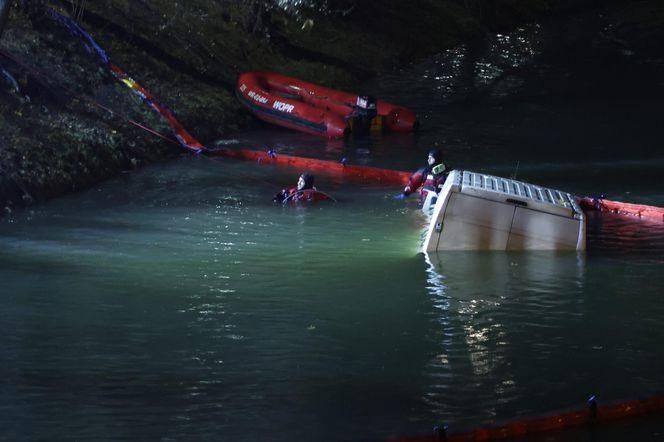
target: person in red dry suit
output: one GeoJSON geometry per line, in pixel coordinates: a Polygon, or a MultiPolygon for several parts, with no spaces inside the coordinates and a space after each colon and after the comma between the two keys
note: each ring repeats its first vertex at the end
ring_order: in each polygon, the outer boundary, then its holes
{"type": "Polygon", "coordinates": [[[294,202],[294,203],[305,202],[312,202],[324,200],[334,200],[330,196],[317,190],[314,186],[314,175],[305,172],[300,175],[297,182],[297,185],[287,189],[283,189],[274,196],[273,201],[281,203],[294,202]]]}
{"type": "Polygon", "coordinates": [[[395,198],[402,199],[419,190],[422,198],[426,197],[426,192],[439,192],[449,173],[445,165],[442,160],[443,156],[441,150],[435,149],[429,152],[427,160],[427,166],[419,169],[411,175],[407,184],[401,194],[397,195],[395,198]]]}

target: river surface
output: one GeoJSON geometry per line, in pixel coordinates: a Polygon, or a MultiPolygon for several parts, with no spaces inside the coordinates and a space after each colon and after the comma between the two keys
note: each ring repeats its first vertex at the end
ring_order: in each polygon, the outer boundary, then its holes
{"type": "MultiPolygon", "coordinates": [[[[94,188],[0,219],[0,440],[153,440],[306,441],[371,440],[430,434],[433,425],[447,424],[451,432],[580,407],[595,393],[604,403],[652,395],[664,389],[664,301],[664,227],[607,215],[588,219],[588,250],[584,253],[418,253],[424,220],[415,200],[394,200],[400,189],[318,173],[317,185],[338,200],[307,207],[282,207],[271,202],[273,193],[294,183],[300,170],[184,154],[181,159],[128,173],[94,188]]],[[[215,144],[282,152],[404,170],[421,167],[431,146],[441,147],[450,166],[520,179],[580,195],[606,194],[610,199],[664,206],[662,137],[664,86],[664,60],[611,34],[616,27],[610,16],[589,15],[580,23],[535,25],[470,46],[453,49],[366,86],[364,90],[418,111],[422,128],[416,135],[387,135],[331,141],[257,124],[256,129],[215,144]]],[[[549,440],[629,440],[660,440],[662,431],[655,421],[644,419],[635,426],[615,425],[602,437],[582,431],[552,436],[549,440]]]]}

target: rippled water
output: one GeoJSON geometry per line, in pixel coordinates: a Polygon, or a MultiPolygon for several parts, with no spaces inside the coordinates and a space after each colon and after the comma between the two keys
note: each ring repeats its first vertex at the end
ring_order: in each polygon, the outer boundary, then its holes
{"type": "MultiPolygon", "coordinates": [[[[273,205],[271,194],[294,181],[299,171],[185,155],[181,160],[129,173],[89,190],[36,207],[0,221],[0,308],[1,354],[0,439],[305,440],[369,440],[425,434],[441,422],[460,429],[582,406],[592,393],[607,401],[648,395],[662,389],[662,372],[664,227],[608,215],[589,217],[587,253],[480,253],[418,254],[418,244],[424,220],[414,201],[394,201],[395,189],[318,174],[318,187],[334,195],[338,203],[294,208],[273,205]]],[[[458,48],[371,86],[377,94],[415,108],[422,117],[422,130],[416,135],[392,135],[332,142],[265,126],[224,143],[334,159],[348,157],[352,162],[408,170],[420,165],[431,145],[444,145],[448,162],[457,167],[506,175],[579,194],[606,193],[614,199],[663,205],[661,138],[652,111],[663,99],[661,82],[631,89],[642,94],[613,97],[600,87],[578,96],[588,80],[604,84],[626,82],[639,68],[656,69],[641,58],[591,59],[586,64],[557,59],[549,51],[557,27],[535,26],[484,43],[481,48],[458,48]]],[[[657,429],[649,425],[644,435],[654,440],[657,429]]]]}

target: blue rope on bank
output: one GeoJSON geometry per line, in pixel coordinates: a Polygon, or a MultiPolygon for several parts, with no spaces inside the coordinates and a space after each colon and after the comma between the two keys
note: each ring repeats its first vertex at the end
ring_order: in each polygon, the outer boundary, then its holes
{"type": "Polygon", "coordinates": [[[80,27],[80,25],[70,18],[63,15],[52,9],[48,9],[52,18],[59,22],[69,29],[73,35],[83,40],[85,46],[89,53],[97,52],[96,53],[102,60],[104,64],[110,63],[110,60],[103,49],[99,46],[89,34],[80,27]]]}

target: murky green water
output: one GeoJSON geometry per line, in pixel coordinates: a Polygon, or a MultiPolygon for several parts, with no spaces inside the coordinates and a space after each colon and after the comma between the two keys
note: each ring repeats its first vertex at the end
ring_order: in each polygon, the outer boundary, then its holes
{"type": "MultiPolygon", "coordinates": [[[[271,204],[273,193],[294,181],[299,171],[185,155],[181,160],[132,172],[94,188],[0,220],[1,438],[60,440],[132,439],[151,440],[367,440],[426,434],[440,422],[460,429],[582,406],[591,393],[610,401],[650,394],[662,389],[662,377],[664,228],[607,216],[590,218],[587,253],[456,253],[425,256],[417,252],[423,219],[414,201],[394,201],[395,189],[318,174],[318,186],[338,198],[338,203],[292,208],[271,204]]],[[[454,83],[464,79],[450,68],[464,60],[454,51],[373,86],[383,96],[415,108],[423,116],[420,134],[331,142],[278,129],[261,128],[232,141],[240,147],[268,148],[331,159],[346,157],[357,163],[409,170],[420,165],[432,144],[442,144],[452,165],[526,180],[579,194],[606,193],[614,199],[663,205],[661,140],[654,110],[664,96],[660,82],[612,99],[607,88],[580,96],[581,84],[601,71],[620,83],[635,69],[662,66],[624,57],[608,70],[605,59],[592,59],[586,66],[557,61],[543,50],[550,28],[534,27],[506,44],[498,38],[485,55],[518,53],[522,72],[477,97],[454,83]]],[[[500,63],[488,61],[486,67],[501,69],[500,63]]]]}

